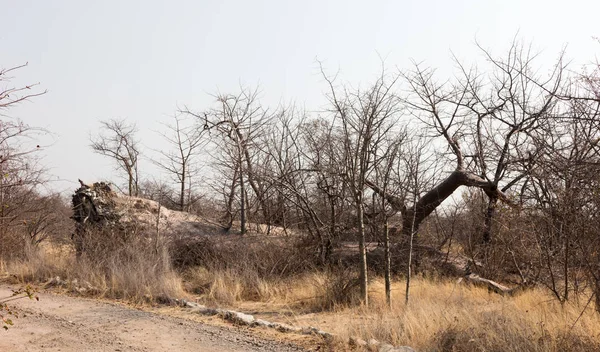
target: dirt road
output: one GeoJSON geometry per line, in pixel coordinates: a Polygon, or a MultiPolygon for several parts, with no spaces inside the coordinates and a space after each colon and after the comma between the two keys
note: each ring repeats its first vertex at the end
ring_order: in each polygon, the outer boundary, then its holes
{"type": "MultiPolygon", "coordinates": [[[[0,351],[59,351],[63,352],[78,351],[208,351],[303,351],[300,347],[261,339],[251,335],[249,331],[231,327],[216,327],[184,319],[160,315],[133,309],[117,304],[102,302],[95,300],[48,294],[39,294],[40,302],[24,299],[11,302],[20,316],[14,320],[15,326],[6,331],[0,331],[0,351]]],[[[10,296],[10,287],[0,285],[0,298],[10,296]]]]}

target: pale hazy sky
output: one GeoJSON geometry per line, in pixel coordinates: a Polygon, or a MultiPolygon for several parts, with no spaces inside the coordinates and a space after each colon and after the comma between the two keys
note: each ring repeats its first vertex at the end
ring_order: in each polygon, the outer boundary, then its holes
{"type": "MultiPolygon", "coordinates": [[[[155,132],[180,106],[186,105],[199,110],[208,107],[212,100],[208,93],[236,91],[240,83],[251,86],[260,85],[264,104],[271,105],[292,100],[311,111],[322,107],[324,86],[315,62],[318,57],[330,71],[340,70],[342,79],[355,83],[368,82],[380,67],[380,57],[384,57],[388,68],[406,68],[411,58],[441,68],[441,74],[449,74],[452,66],[450,51],[462,60],[473,61],[480,56],[474,45],[475,40],[500,55],[516,34],[545,54],[547,69],[562,47],[567,45],[567,57],[573,60],[575,69],[595,58],[600,46],[592,37],[600,35],[600,1],[532,1],[522,0],[484,1],[356,1],[352,0],[292,1],[275,0],[255,1],[168,1],[0,0],[0,67],[6,68],[29,62],[29,66],[16,72],[15,85],[38,82],[48,93],[7,112],[31,125],[46,128],[54,134],[43,142],[53,143],[44,150],[44,161],[56,181],[51,186],[61,191],[73,191],[79,177],[89,182],[114,177],[110,161],[92,153],[89,147],[89,133],[98,127],[98,120],[121,117],[138,124],[144,152],[163,147],[155,132]]],[[[147,160],[142,160],[141,173],[155,172],[147,160]]]]}

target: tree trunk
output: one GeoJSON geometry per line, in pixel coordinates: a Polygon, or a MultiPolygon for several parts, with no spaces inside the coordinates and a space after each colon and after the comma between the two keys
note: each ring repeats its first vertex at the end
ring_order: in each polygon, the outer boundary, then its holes
{"type": "Polygon", "coordinates": [[[595,309],[597,313],[600,313],[600,275],[597,274],[597,278],[595,280],[594,292],[595,298],[595,309]]]}
{"type": "MultiPolygon", "coordinates": [[[[241,148],[240,152],[243,153],[244,158],[245,158],[248,181],[257,198],[263,214],[264,220],[270,229],[271,224],[271,220],[270,211],[269,207],[265,198],[264,190],[261,183],[257,181],[253,166],[251,160],[250,153],[245,142],[243,144],[244,138],[240,131],[236,127],[236,133],[237,135],[239,148],[241,148]]],[[[242,162],[242,154],[240,154],[240,162],[242,162]]]]}
{"type": "Polygon", "coordinates": [[[231,183],[231,188],[230,188],[227,200],[226,211],[227,220],[226,231],[228,231],[232,228],[234,218],[233,205],[235,197],[235,192],[236,186],[238,179],[238,170],[237,167],[234,171],[234,174],[231,183]]]}
{"type": "Polygon", "coordinates": [[[482,239],[484,245],[488,245],[491,241],[491,237],[493,221],[496,212],[498,197],[493,196],[489,198],[489,199],[485,217],[484,222],[484,229],[482,239]]]}
{"type": "MultiPolygon", "coordinates": [[[[246,232],[246,201],[245,188],[243,176],[243,172],[240,171],[239,175],[240,187],[240,198],[241,196],[240,205],[240,235],[244,235],[246,232]]],[[[241,165],[240,163],[240,167],[241,169],[241,165]]]]}
{"type": "Polygon", "coordinates": [[[508,200],[500,190],[490,182],[476,175],[467,172],[459,168],[451,173],[448,177],[421,197],[412,208],[407,207],[403,199],[394,196],[387,193],[372,182],[366,181],[366,184],[375,192],[386,199],[390,204],[394,210],[401,212],[403,216],[401,233],[406,236],[410,236],[412,231],[416,232],[425,218],[431,214],[439,205],[456,191],[460,186],[476,187],[481,188],[489,198],[496,198],[508,202],[508,200]]]}
{"type": "MultiPolygon", "coordinates": [[[[386,215],[384,223],[384,246],[385,274],[384,272],[385,278],[385,285],[386,303],[390,309],[392,305],[391,300],[391,259],[390,252],[389,229],[389,223],[386,215]]],[[[385,213],[385,207],[384,210],[385,213]]]]}
{"type": "Polygon", "coordinates": [[[134,195],[133,188],[133,175],[131,169],[128,169],[128,194],[129,196],[133,196],[134,195]]]}
{"type": "MultiPolygon", "coordinates": [[[[414,240],[414,235],[417,230],[416,225],[416,212],[413,211],[412,214],[411,224],[409,229],[410,231],[409,250],[407,264],[406,280],[405,301],[405,305],[408,305],[410,294],[410,284],[412,273],[411,267],[412,265],[413,248],[414,240]]],[[[403,221],[404,223],[404,218],[403,221]]]]}
{"type": "Polygon", "coordinates": [[[367,259],[365,237],[364,212],[362,204],[362,198],[357,203],[357,213],[359,233],[359,242],[360,264],[360,281],[361,299],[364,305],[368,307],[368,286],[367,259]]]}
{"type": "Polygon", "coordinates": [[[185,211],[185,191],[186,171],[186,166],[184,162],[182,165],[182,170],[180,188],[179,207],[181,211],[185,211]]]}

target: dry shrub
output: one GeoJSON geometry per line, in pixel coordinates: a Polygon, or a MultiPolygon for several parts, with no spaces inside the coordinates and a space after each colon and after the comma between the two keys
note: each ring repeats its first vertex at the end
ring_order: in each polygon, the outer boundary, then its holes
{"type": "Polygon", "coordinates": [[[25,254],[18,258],[6,259],[6,272],[19,282],[25,283],[42,282],[57,276],[63,278],[69,277],[72,271],[75,267],[75,262],[71,248],[54,246],[49,243],[45,243],[41,246],[36,248],[30,248],[24,252],[25,254]]]}
{"type": "Polygon", "coordinates": [[[172,242],[170,247],[171,259],[174,267],[183,271],[187,268],[209,265],[219,259],[215,241],[207,237],[195,238],[191,239],[186,237],[181,237],[176,239],[172,242]]]}
{"type": "Polygon", "coordinates": [[[314,311],[326,311],[355,306],[360,304],[360,283],[359,278],[356,272],[349,269],[344,270],[328,271],[322,273],[322,275],[315,275],[314,284],[317,290],[317,294],[314,298],[311,303],[310,309],[314,311]]]}
{"type": "Polygon", "coordinates": [[[237,270],[216,270],[208,271],[205,267],[189,268],[183,275],[187,289],[197,294],[201,295],[206,302],[216,304],[232,305],[238,302],[248,301],[261,302],[269,302],[284,297],[288,280],[284,282],[260,278],[257,273],[249,270],[244,272],[237,270]]]}
{"type": "Polygon", "coordinates": [[[504,325],[498,328],[499,335],[495,336],[481,329],[473,328],[461,329],[453,328],[443,331],[436,335],[431,351],[448,352],[461,352],[480,351],[499,352],[512,351],[516,352],[525,351],[563,351],[594,352],[600,350],[600,344],[589,337],[567,333],[552,336],[547,330],[544,336],[536,337],[514,330],[508,330],[504,325]]]}
{"type": "Polygon", "coordinates": [[[181,238],[173,241],[170,251],[174,267],[184,272],[186,268],[201,266],[212,271],[227,270],[243,274],[253,273],[262,279],[279,279],[294,276],[304,272],[311,271],[314,267],[309,255],[303,251],[298,250],[297,243],[294,239],[286,238],[285,239],[260,236],[251,236],[237,237],[224,235],[220,236],[204,237],[192,239],[188,238],[181,238]]]}
{"type": "Polygon", "coordinates": [[[257,301],[266,302],[285,297],[288,291],[287,286],[305,272],[310,272],[313,267],[311,261],[307,259],[303,252],[297,250],[295,242],[290,239],[272,238],[261,236],[254,237],[215,236],[192,239],[188,238],[181,238],[174,241],[170,248],[173,264],[182,274],[186,282],[187,289],[203,296],[207,301],[229,305],[241,301],[257,301]]]}
{"type": "Polygon", "coordinates": [[[360,289],[357,275],[349,270],[343,272],[325,271],[313,271],[282,278],[262,278],[252,266],[245,270],[237,269],[207,269],[203,267],[188,268],[182,275],[186,290],[199,295],[202,300],[209,304],[224,305],[231,306],[246,302],[261,302],[293,308],[299,312],[313,312],[328,311],[360,304],[360,289]]]}
{"type": "Polygon", "coordinates": [[[600,319],[591,306],[584,311],[586,300],[582,299],[582,303],[569,302],[562,306],[550,297],[546,291],[541,289],[528,290],[515,297],[503,297],[484,289],[447,281],[437,281],[420,278],[414,278],[409,305],[405,306],[403,297],[404,282],[394,282],[392,310],[386,307],[382,280],[375,280],[370,286],[370,308],[337,306],[334,312],[298,319],[297,325],[314,325],[337,334],[343,339],[355,336],[367,340],[372,338],[396,345],[408,345],[418,350],[433,351],[600,351],[600,319]]]}
{"type": "Polygon", "coordinates": [[[9,261],[15,259],[20,259],[24,258],[27,254],[29,250],[29,245],[25,238],[24,234],[19,231],[14,231],[10,230],[8,231],[4,231],[0,236],[0,257],[4,260],[9,261]]]}
{"type": "Polygon", "coordinates": [[[208,302],[230,305],[243,301],[281,303],[293,305],[307,311],[317,311],[330,310],[340,306],[353,306],[359,303],[359,282],[356,270],[338,267],[320,268],[314,263],[312,253],[307,253],[302,238],[276,238],[260,236],[216,236],[193,239],[180,239],[173,242],[171,249],[174,266],[181,271],[187,290],[200,295],[208,302]]]}
{"type": "Polygon", "coordinates": [[[183,292],[179,276],[172,270],[166,244],[159,238],[152,238],[136,233],[127,234],[117,233],[106,230],[99,230],[89,233],[86,239],[85,252],[77,259],[72,248],[49,246],[31,251],[22,259],[9,261],[7,271],[23,282],[42,282],[57,276],[66,281],[71,289],[85,288],[86,292],[95,294],[103,297],[125,299],[136,301],[161,300],[167,297],[180,297],[183,292]]]}
{"type": "Polygon", "coordinates": [[[337,271],[318,269],[313,260],[313,256],[302,249],[302,244],[299,239],[287,238],[276,238],[260,236],[253,237],[216,236],[193,239],[180,239],[173,242],[171,250],[174,265],[182,274],[187,290],[200,295],[208,302],[231,305],[237,302],[249,301],[258,302],[274,302],[298,305],[305,309],[316,311],[333,308],[338,305],[352,305],[357,302],[358,282],[353,270],[337,271]]]}

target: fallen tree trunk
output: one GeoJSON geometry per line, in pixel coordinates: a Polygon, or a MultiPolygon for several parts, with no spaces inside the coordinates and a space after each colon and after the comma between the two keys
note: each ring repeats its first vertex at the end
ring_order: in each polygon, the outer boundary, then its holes
{"type": "MultiPolygon", "coordinates": [[[[464,276],[464,281],[471,284],[482,287],[488,288],[488,290],[504,296],[512,296],[518,292],[522,291],[525,287],[523,284],[513,288],[508,287],[498,283],[492,280],[486,279],[481,277],[476,274],[472,273],[464,276]]],[[[463,280],[460,278],[459,282],[463,280]]]]}

